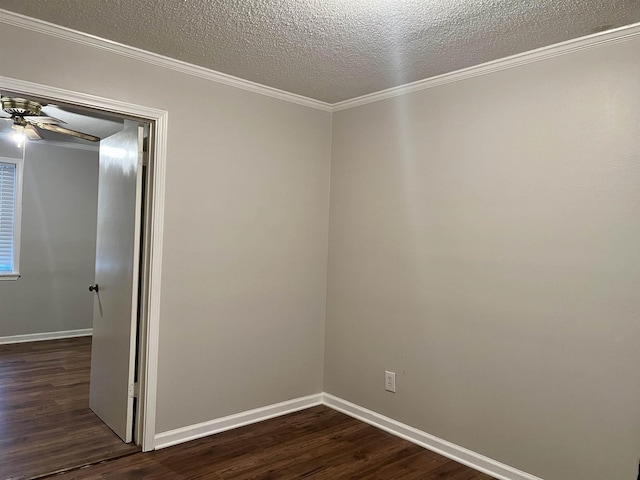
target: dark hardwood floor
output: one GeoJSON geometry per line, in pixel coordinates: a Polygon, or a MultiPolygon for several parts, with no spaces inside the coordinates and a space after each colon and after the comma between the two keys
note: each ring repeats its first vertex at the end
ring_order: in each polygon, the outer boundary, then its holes
{"type": "Polygon", "coordinates": [[[91,338],[81,338],[0,346],[0,479],[48,477],[55,480],[104,479],[158,479],[175,480],[200,479],[223,480],[274,479],[355,480],[375,479],[384,480],[491,480],[487,476],[326,407],[317,407],[143,455],[136,447],[122,443],[88,408],[88,392],[91,338]]]}
{"type": "Polygon", "coordinates": [[[490,480],[490,477],[323,406],[319,406],[299,412],[150,453],[140,453],[58,475],[50,480],[125,479],[181,480],[194,479],[224,480],[274,479],[353,480],[490,480]]]}
{"type": "Polygon", "coordinates": [[[0,479],[14,479],[35,478],[49,473],[138,452],[138,447],[125,444],[91,412],[88,406],[91,340],[90,336],[80,338],[6,345],[0,345],[0,479]]]}

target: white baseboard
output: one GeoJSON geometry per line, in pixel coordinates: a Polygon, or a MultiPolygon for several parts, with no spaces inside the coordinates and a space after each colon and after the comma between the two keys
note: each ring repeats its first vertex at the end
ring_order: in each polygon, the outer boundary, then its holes
{"type": "Polygon", "coordinates": [[[322,404],[322,394],[319,393],[255,409],[197,424],[161,433],[155,435],[154,442],[155,449],[160,449],[232,429],[302,410],[322,404]]]}
{"type": "Polygon", "coordinates": [[[86,336],[92,336],[92,328],[87,329],[83,329],[63,331],[20,335],[0,337],[0,344],[8,344],[29,342],[50,340],[70,338],[86,336]]]}
{"type": "Polygon", "coordinates": [[[472,468],[501,480],[543,480],[538,477],[529,474],[447,441],[367,409],[327,393],[322,393],[322,403],[327,406],[392,434],[472,468]]]}
{"type": "Polygon", "coordinates": [[[327,393],[320,393],[283,402],[235,414],[205,422],[161,433],[155,435],[154,442],[155,449],[160,449],[276,417],[284,415],[322,404],[422,447],[501,480],[542,480],[542,479],[420,430],[327,393]]]}

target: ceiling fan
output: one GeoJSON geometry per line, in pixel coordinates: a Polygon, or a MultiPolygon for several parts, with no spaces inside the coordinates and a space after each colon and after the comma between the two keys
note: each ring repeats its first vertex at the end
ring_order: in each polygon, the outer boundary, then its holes
{"type": "Polygon", "coordinates": [[[32,140],[41,140],[42,138],[37,129],[41,129],[72,136],[94,142],[100,141],[100,138],[92,135],[65,128],[58,125],[67,122],[51,117],[41,115],[42,105],[35,101],[22,98],[12,97],[2,97],[0,100],[3,112],[9,115],[9,118],[0,114],[0,120],[13,121],[13,127],[18,134],[22,133],[32,140]]]}

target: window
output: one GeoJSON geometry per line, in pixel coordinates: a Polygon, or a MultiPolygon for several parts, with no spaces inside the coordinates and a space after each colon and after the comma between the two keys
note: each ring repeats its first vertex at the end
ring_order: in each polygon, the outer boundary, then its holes
{"type": "Polygon", "coordinates": [[[0,158],[0,280],[16,280],[19,276],[19,255],[20,239],[22,162],[20,159],[0,158]]]}

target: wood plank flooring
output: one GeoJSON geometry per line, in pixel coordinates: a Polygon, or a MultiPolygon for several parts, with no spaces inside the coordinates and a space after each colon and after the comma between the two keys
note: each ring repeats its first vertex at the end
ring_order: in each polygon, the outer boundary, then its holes
{"type": "Polygon", "coordinates": [[[88,405],[91,343],[91,337],[4,345],[0,345],[0,479],[36,478],[45,474],[138,452],[139,447],[125,444],[91,412],[88,405]]]}
{"type": "Polygon", "coordinates": [[[122,443],[88,408],[88,390],[90,359],[90,337],[0,346],[0,479],[37,478],[49,474],[51,480],[118,479],[189,480],[193,479],[228,480],[273,480],[302,479],[325,480],[491,480],[485,475],[323,406],[313,408],[154,452],[138,454],[138,448],[122,443]],[[67,468],[80,467],[63,473],[55,473],[67,468]]]}
{"type": "Polygon", "coordinates": [[[275,480],[302,479],[327,480],[491,480],[489,476],[476,471],[323,406],[319,406],[295,413],[161,450],[128,456],[55,476],[50,480],[125,480],[130,479],[179,480],[195,479],[204,480],[275,480]]]}

